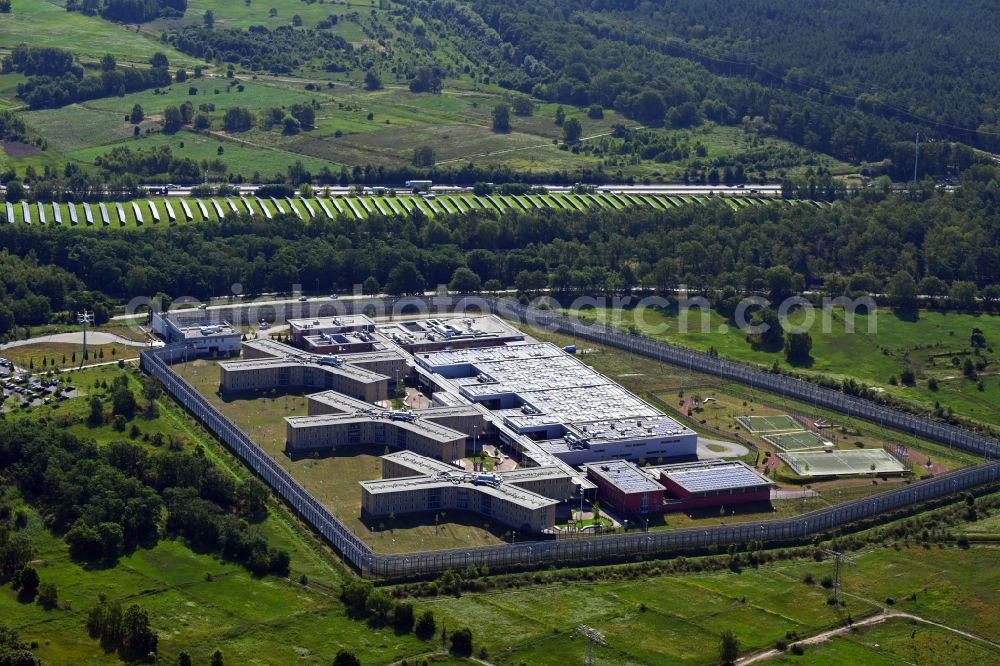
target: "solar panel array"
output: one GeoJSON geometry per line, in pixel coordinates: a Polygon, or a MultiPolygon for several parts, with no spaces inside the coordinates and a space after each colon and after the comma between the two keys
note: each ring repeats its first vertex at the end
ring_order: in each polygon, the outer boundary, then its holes
{"type": "Polygon", "coordinates": [[[705,465],[683,465],[673,469],[669,466],[659,468],[664,476],[673,482],[692,493],[714,492],[733,489],[756,487],[767,485],[772,485],[770,481],[762,477],[752,469],[740,462],[705,465]]]}

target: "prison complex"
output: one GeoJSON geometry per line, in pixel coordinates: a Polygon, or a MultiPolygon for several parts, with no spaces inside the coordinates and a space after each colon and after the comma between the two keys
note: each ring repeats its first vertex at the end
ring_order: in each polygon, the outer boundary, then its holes
{"type": "Polygon", "coordinates": [[[444,317],[379,324],[362,315],[289,320],[291,346],[265,338],[242,342],[242,359],[220,362],[220,388],[224,393],[276,389],[317,389],[307,397],[308,415],[286,417],[286,449],[291,456],[373,444],[395,450],[383,458],[383,479],[361,483],[363,513],[367,518],[444,510],[465,510],[480,513],[517,529],[548,530],[555,526],[555,505],[597,491],[623,513],[649,513],[715,502],[750,501],[767,493],[771,485],[746,466],[705,465],[684,470],[669,465],[642,469],[631,461],[694,460],[697,454],[697,433],[653,407],[555,345],[531,340],[495,316],[444,317]],[[458,463],[479,440],[501,443],[518,464],[517,469],[493,473],[467,472],[458,463]],[[403,382],[418,386],[431,399],[429,409],[393,410],[388,397],[403,382]],[[715,487],[703,481],[708,478],[718,479],[715,487]]]}

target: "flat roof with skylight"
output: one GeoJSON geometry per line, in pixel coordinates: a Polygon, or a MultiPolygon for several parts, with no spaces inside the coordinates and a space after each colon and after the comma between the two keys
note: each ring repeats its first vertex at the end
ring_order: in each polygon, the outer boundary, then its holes
{"type": "Polygon", "coordinates": [[[529,447],[543,456],[554,456],[573,465],[613,458],[629,459],[692,456],[696,453],[696,433],[658,410],[552,343],[525,342],[482,348],[460,349],[414,354],[417,365],[440,378],[447,392],[457,391],[462,398],[487,406],[512,431],[536,439],[529,447]]]}
{"type": "Polygon", "coordinates": [[[621,491],[626,494],[663,491],[663,486],[645,474],[632,463],[621,460],[611,460],[585,465],[586,469],[621,491]]]}
{"type": "Polygon", "coordinates": [[[488,346],[525,339],[523,334],[500,319],[492,316],[440,316],[432,318],[397,322],[377,326],[378,333],[410,351],[442,348],[448,346],[488,346]]]}
{"type": "Polygon", "coordinates": [[[700,461],[696,462],[652,467],[646,469],[652,473],[659,472],[662,476],[692,494],[696,494],[767,487],[774,483],[741,461],[700,461]]]}

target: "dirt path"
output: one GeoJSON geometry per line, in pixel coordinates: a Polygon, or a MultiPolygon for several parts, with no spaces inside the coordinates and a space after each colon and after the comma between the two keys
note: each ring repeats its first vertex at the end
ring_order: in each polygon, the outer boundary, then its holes
{"type": "MultiPolygon", "coordinates": [[[[856,628],[878,625],[892,619],[905,619],[921,623],[954,633],[968,639],[983,643],[1000,650],[1000,644],[994,642],[977,635],[917,616],[910,613],[884,609],[879,613],[846,626],[831,629],[793,643],[804,646],[819,644],[838,636],[849,634],[856,628]]],[[[736,666],[745,666],[756,663],[764,662],[782,656],[786,652],[775,649],[771,649],[740,658],[735,662],[736,666]]]]}

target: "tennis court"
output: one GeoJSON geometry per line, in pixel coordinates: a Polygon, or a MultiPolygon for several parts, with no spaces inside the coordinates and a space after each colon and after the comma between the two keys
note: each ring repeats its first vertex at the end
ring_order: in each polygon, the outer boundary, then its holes
{"type": "Polygon", "coordinates": [[[811,431],[800,431],[763,436],[763,439],[774,446],[782,452],[829,448],[833,446],[832,442],[821,435],[811,431]]]}
{"type": "Polygon", "coordinates": [[[839,476],[869,474],[899,474],[905,471],[904,465],[883,449],[863,449],[859,450],[795,452],[780,453],[779,457],[792,468],[795,473],[801,476],[839,476]]]}
{"type": "Polygon", "coordinates": [[[754,434],[797,431],[803,430],[802,425],[792,417],[784,414],[778,415],[767,415],[743,416],[735,417],[738,423],[750,432],[754,434]]]}

